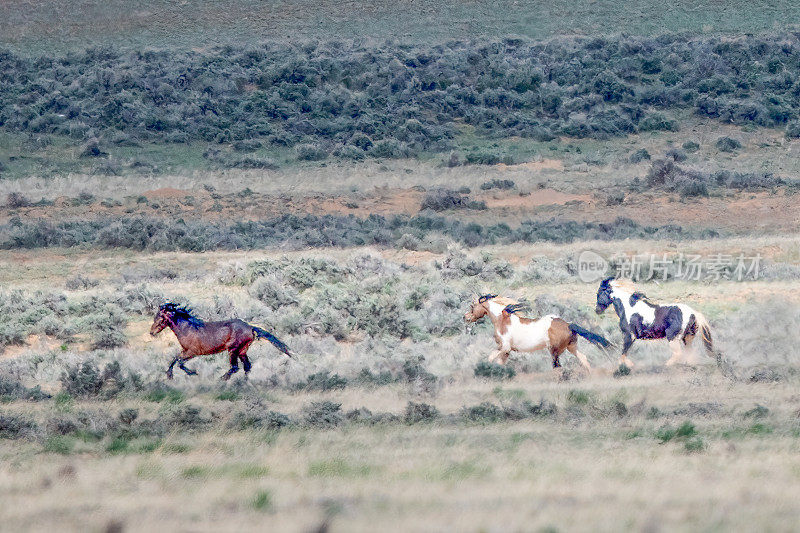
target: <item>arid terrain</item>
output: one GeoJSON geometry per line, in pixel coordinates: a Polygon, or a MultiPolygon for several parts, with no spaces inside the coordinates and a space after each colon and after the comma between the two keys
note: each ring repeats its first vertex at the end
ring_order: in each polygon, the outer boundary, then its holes
{"type": "Polygon", "coordinates": [[[800,312],[800,48],[793,3],[679,2],[668,9],[653,2],[418,2],[86,1],[67,10],[62,3],[13,1],[0,6],[0,530],[17,531],[688,531],[792,531],[800,521],[800,358],[796,341],[800,312]],[[615,311],[594,312],[601,276],[620,274],[657,303],[687,303],[709,319],[717,359],[696,348],[674,367],[666,341],[637,341],[629,354],[634,367],[619,365],[623,337],[615,311]],[[512,353],[506,366],[486,362],[496,343],[491,323],[464,324],[471,301],[487,292],[516,299],[530,318],[556,314],[611,341],[606,349],[578,340],[593,369],[588,373],[567,353],[555,370],[547,353],[512,353]],[[171,330],[149,335],[156,309],[167,301],[186,306],[202,320],[240,319],[267,329],[291,348],[291,360],[263,339],[251,345],[252,372],[221,381],[230,364],[226,353],[195,358],[170,381],[164,371],[181,349],[171,330]],[[582,253],[605,260],[602,275],[586,279],[582,253]],[[697,275],[687,275],[686,258],[699,259],[697,275]]]}

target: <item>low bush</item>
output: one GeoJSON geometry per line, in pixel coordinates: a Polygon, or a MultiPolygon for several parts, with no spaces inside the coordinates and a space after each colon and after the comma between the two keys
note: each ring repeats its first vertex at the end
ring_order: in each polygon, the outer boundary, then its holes
{"type": "MultiPolygon", "coordinates": [[[[273,219],[232,223],[172,220],[136,217],[122,217],[112,220],[71,221],[54,223],[42,221],[0,225],[0,249],[62,247],[117,248],[137,250],[198,252],[211,250],[264,248],[282,245],[293,247],[348,247],[365,245],[394,246],[406,233],[418,238],[430,236],[445,237],[469,247],[503,243],[530,242],[573,242],[577,240],[613,240],[631,238],[667,238],[674,239],[708,236],[701,233],[691,233],[676,225],[656,226],[641,225],[629,219],[620,218],[610,223],[582,222],[567,220],[525,220],[515,229],[504,223],[482,225],[478,223],[427,215],[385,217],[374,215],[364,218],[345,216],[284,215],[273,219]]],[[[665,175],[653,181],[652,186],[663,186],[665,175]]],[[[451,200],[433,202],[440,207],[453,204],[451,200]]],[[[468,202],[466,208],[483,208],[483,205],[468,202]]],[[[673,174],[679,182],[694,177],[682,178],[684,173],[673,174]]],[[[664,174],[669,177],[674,170],[669,170],[664,174]]]]}
{"type": "Polygon", "coordinates": [[[687,152],[692,153],[697,152],[700,148],[700,144],[694,141],[687,141],[682,144],[682,148],[687,152]]]}
{"type": "Polygon", "coordinates": [[[498,406],[489,402],[484,402],[475,406],[461,408],[461,415],[464,419],[470,422],[485,423],[492,423],[504,420],[506,417],[505,411],[498,406]]]}
{"type": "Polygon", "coordinates": [[[651,156],[649,152],[643,148],[638,149],[630,155],[629,160],[632,163],[636,164],[646,160],[650,160],[651,156]]]}
{"type": "Polygon", "coordinates": [[[737,150],[742,148],[741,142],[735,139],[725,136],[718,138],[714,145],[718,148],[717,149],[723,152],[734,152],[737,150]]]}
{"type": "Polygon", "coordinates": [[[17,192],[12,192],[7,195],[6,202],[6,206],[11,209],[16,209],[30,206],[31,202],[26,196],[21,193],[17,192]]]}
{"type": "Polygon", "coordinates": [[[480,185],[480,190],[493,190],[491,189],[507,190],[514,189],[516,185],[514,181],[509,179],[492,179],[492,180],[485,182],[480,185]]]}
{"type": "Polygon", "coordinates": [[[304,382],[296,387],[311,391],[315,390],[324,392],[332,390],[342,390],[347,386],[348,380],[336,373],[331,374],[329,371],[325,370],[309,375],[304,382]]]}
{"type": "Polygon", "coordinates": [[[427,192],[422,201],[420,209],[422,210],[429,209],[435,211],[441,211],[457,209],[485,209],[485,204],[478,203],[470,201],[468,197],[454,191],[446,189],[435,189],[435,190],[427,192]]]}
{"type": "Polygon", "coordinates": [[[307,425],[318,428],[332,428],[341,424],[343,420],[343,415],[341,411],[341,404],[328,401],[320,401],[318,402],[313,402],[304,409],[304,420],[307,425]]]}
{"type": "Polygon", "coordinates": [[[406,424],[414,424],[424,422],[431,422],[440,417],[439,411],[435,406],[425,403],[408,402],[404,411],[403,419],[406,424]]]}
{"type": "Polygon", "coordinates": [[[474,368],[474,376],[478,378],[484,378],[496,380],[503,380],[514,379],[516,372],[512,367],[484,361],[480,361],[474,368]]]}
{"type": "Polygon", "coordinates": [[[7,439],[27,438],[32,436],[38,428],[35,422],[31,419],[23,416],[10,414],[0,413],[0,438],[7,439]]]}

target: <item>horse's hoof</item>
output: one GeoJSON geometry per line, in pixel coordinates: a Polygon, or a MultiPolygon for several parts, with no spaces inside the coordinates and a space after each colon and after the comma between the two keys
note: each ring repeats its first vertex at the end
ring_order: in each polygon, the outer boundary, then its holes
{"type": "Polygon", "coordinates": [[[168,380],[172,380],[173,378],[173,373],[172,371],[168,371],[166,372],[168,380]]]}
{"type": "Polygon", "coordinates": [[[228,381],[230,378],[230,374],[226,374],[221,377],[221,380],[226,381],[228,381]]]}

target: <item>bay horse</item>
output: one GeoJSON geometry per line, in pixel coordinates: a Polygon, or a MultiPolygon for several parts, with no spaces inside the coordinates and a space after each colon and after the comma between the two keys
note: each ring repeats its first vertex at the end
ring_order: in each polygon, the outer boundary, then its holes
{"type": "Polygon", "coordinates": [[[483,294],[473,301],[470,310],[463,316],[467,322],[474,322],[485,316],[489,317],[495,329],[494,337],[497,343],[497,349],[488,356],[491,363],[498,359],[500,364],[505,364],[511,351],[530,352],[546,349],[551,353],[553,369],[561,367],[559,357],[566,350],[576,356],[581,364],[588,372],[591,368],[586,356],[577,350],[577,337],[580,335],[596,345],[605,348],[611,343],[601,336],[572,323],[567,322],[556,315],[547,315],[538,319],[527,318],[516,314],[525,306],[512,299],[491,294],[483,294]]]}
{"type": "Polygon", "coordinates": [[[660,305],[649,300],[644,293],[637,291],[630,281],[611,277],[602,280],[597,293],[596,314],[602,314],[609,306],[613,306],[619,318],[619,324],[624,340],[620,363],[632,368],[633,364],[629,361],[627,354],[636,339],[646,340],[665,339],[669,342],[673,354],[665,365],[670,366],[680,361],[683,357],[684,351],[691,349],[695,337],[699,332],[708,355],[720,361],[721,355],[714,350],[710,327],[706,318],[700,313],[687,305],[678,303],[665,305],[660,305]]]}
{"type": "Polygon", "coordinates": [[[206,322],[195,316],[189,308],[169,302],[160,306],[150,330],[150,335],[155,336],[168,326],[172,330],[181,346],[182,351],[171,363],[166,371],[168,379],[173,379],[173,368],[176,363],[188,375],[194,375],[198,373],[184,366],[185,362],[197,356],[214,354],[229,351],[230,369],[220,378],[226,381],[239,370],[238,359],[242,362],[246,377],[252,368],[247,352],[251,343],[258,338],[265,338],[288,356],[292,356],[287,346],[266,330],[237,319],[211,322],[206,322]]]}

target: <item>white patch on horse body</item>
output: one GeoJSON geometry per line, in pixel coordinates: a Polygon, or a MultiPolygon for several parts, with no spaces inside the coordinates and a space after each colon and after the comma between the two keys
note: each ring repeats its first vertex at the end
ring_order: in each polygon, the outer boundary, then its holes
{"type": "Polygon", "coordinates": [[[489,301],[487,309],[492,316],[499,316],[506,306],[494,301],[489,301]]]}
{"type": "Polygon", "coordinates": [[[632,294],[622,289],[615,287],[611,293],[612,297],[619,298],[625,311],[626,320],[630,323],[632,315],[636,314],[642,317],[642,321],[644,325],[648,326],[652,325],[655,320],[655,308],[649,305],[642,300],[638,300],[632,307],[630,301],[632,294]]]}
{"type": "Polygon", "coordinates": [[[682,318],[681,335],[685,332],[689,322],[690,317],[693,315],[700,315],[694,309],[689,306],[685,304],[670,304],[680,309],[682,314],[682,318]]]}
{"type": "Polygon", "coordinates": [[[505,334],[501,335],[501,339],[505,348],[526,352],[531,352],[550,347],[549,329],[556,315],[548,315],[529,323],[522,323],[519,317],[515,315],[510,315],[510,323],[505,334]]]}

